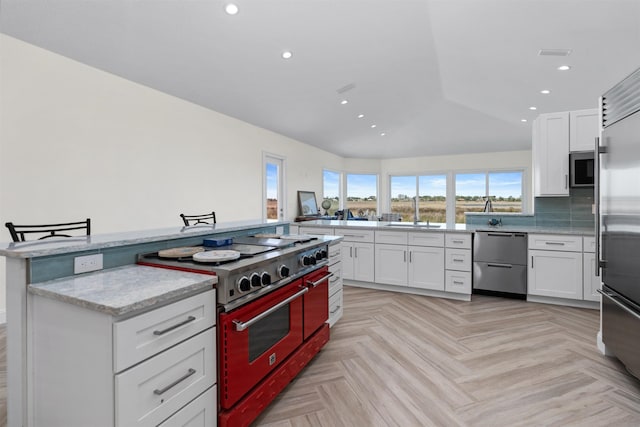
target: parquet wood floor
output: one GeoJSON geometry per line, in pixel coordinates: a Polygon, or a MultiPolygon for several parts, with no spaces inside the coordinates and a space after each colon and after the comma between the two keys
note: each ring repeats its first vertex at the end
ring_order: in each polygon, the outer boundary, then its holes
{"type": "MultiPolygon", "coordinates": [[[[600,324],[597,311],[474,295],[472,303],[394,293],[344,286],[344,317],[332,328],[330,342],[259,418],[253,425],[266,427],[343,426],[347,427],[393,426],[640,426],[640,382],[628,374],[617,360],[602,356],[596,348],[595,339],[600,324]]],[[[0,329],[0,426],[6,426],[6,358],[5,329],[2,325],[0,329]]]]}
{"type": "Polygon", "coordinates": [[[595,345],[600,319],[597,311],[475,295],[471,303],[387,292],[344,286],[344,317],[331,329],[331,341],[253,424],[266,427],[346,426],[640,426],[640,382],[626,372],[623,366],[615,359],[602,356],[595,345]]]}

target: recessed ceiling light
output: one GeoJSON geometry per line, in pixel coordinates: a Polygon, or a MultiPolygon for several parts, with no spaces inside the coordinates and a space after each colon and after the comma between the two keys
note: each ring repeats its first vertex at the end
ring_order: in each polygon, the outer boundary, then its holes
{"type": "Polygon", "coordinates": [[[529,107],[529,110],[533,110],[531,111],[537,110],[537,107],[533,106],[529,107]]]}
{"type": "Polygon", "coordinates": [[[551,92],[550,90],[544,89],[545,90],[541,90],[540,93],[543,94],[550,94],[551,92]]]}
{"type": "Polygon", "coordinates": [[[375,128],[378,126],[376,124],[372,124],[371,127],[371,128],[375,128]]]}
{"type": "Polygon", "coordinates": [[[527,121],[527,119],[521,119],[521,122],[526,123],[527,121]]]}
{"type": "Polygon", "coordinates": [[[282,54],[282,58],[285,59],[290,59],[292,56],[292,52],[290,51],[284,51],[282,54]]]}
{"type": "Polygon", "coordinates": [[[342,105],[344,105],[348,103],[348,100],[344,99],[339,103],[342,105]]]}
{"type": "Polygon", "coordinates": [[[384,132],[380,133],[380,136],[384,137],[386,134],[387,133],[384,132]]]}
{"type": "Polygon", "coordinates": [[[571,67],[567,65],[562,65],[558,67],[557,70],[562,71],[566,71],[571,69],[571,67]]]}
{"type": "Polygon", "coordinates": [[[360,119],[364,117],[364,114],[360,114],[356,117],[360,119]]]}
{"type": "Polygon", "coordinates": [[[225,6],[225,12],[230,15],[234,15],[238,13],[239,10],[237,5],[230,3],[225,6]]]}

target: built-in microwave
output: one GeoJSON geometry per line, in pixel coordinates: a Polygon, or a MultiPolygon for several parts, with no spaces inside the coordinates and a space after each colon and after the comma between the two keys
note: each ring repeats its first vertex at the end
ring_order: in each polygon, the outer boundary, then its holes
{"type": "Polygon", "coordinates": [[[594,151],[584,151],[582,152],[571,152],[569,157],[570,161],[570,187],[594,187],[594,151]]]}

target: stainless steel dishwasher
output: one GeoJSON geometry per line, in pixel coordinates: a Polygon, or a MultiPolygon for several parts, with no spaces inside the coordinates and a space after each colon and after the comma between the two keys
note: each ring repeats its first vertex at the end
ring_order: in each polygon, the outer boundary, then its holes
{"type": "Polygon", "coordinates": [[[474,237],[473,268],[473,291],[487,291],[505,293],[517,295],[527,295],[527,234],[515,232],[484,231],[476,232],[474,237]]]}

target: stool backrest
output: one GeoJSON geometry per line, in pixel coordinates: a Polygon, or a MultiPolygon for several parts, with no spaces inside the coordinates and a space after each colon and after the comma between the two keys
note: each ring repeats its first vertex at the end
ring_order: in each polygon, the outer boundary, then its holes
{"type": "Polygon", "coordinates": [[[91,234],[91,221],[89,217],[84,221],[54,224],[26,225],[18,225],[11,222],[4,223],[8,229],[14,242],[23,242],[27,240],[25,235],[33,235],[44,234],[44,235],[32,240],[40,240],[55,237],[73,237],[67,232],[78,230],[85,230],[85,235],[88,236],[91,234]]]}
{"type": "Polygon", "coordinates": [[[180,214],[185,226],[200,224],[216,224],[216,216],[215,212],[199,215],[190,215],[180,214]]]}

